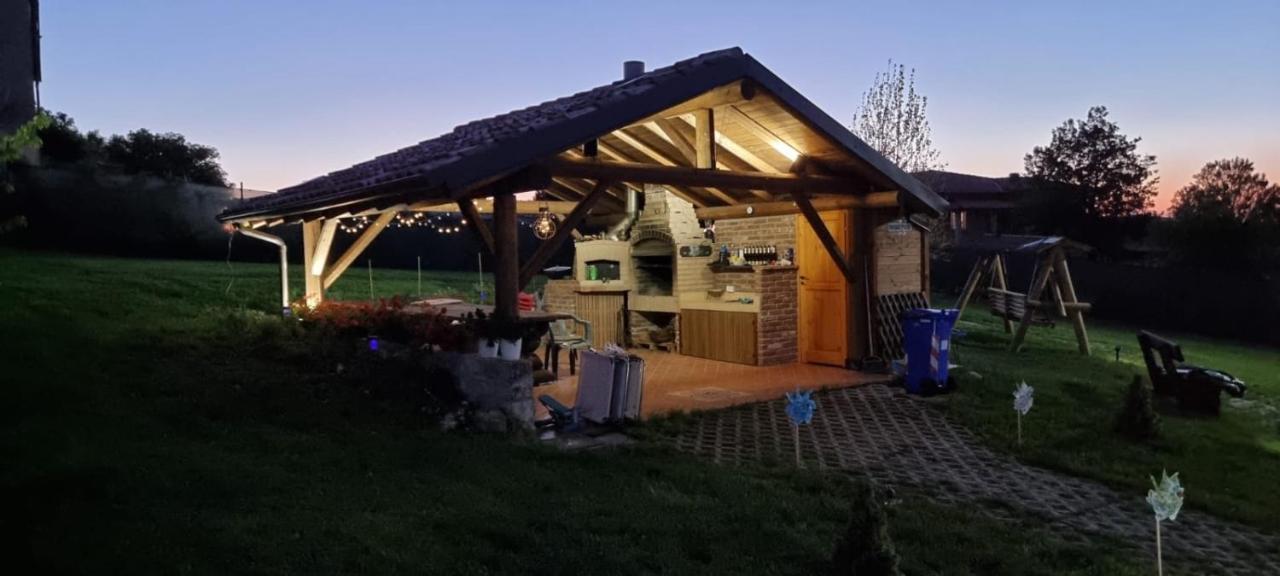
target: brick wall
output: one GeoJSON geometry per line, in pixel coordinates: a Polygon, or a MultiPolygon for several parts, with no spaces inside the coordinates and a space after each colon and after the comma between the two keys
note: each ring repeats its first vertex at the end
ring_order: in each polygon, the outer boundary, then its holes
{"type": "Polygon", "coordinates": [[[798,358],[797,269],[793,267],[760,267],[755,273],[759,285],[760,309],[757,325],[758,364],[763,365],[783,364],[796,362],[798,358]]]}
{"type": "Polygon", "coordinates": [[[725,220],[716,220],[716,239],[717,245],[728,243],[732,246],[749,245],[776,245],[780,256],[788,248],[794,248],[796,240],[795,216],[791,215],[725,220]]]}
{"type": "Polygon", "coordinates": [[[572,314],[576,313],[576,292],[578,285],[576,280],[571,278],[548,280],[544,287],[543,294],[544,309],[549,312],[566,313],[572,314]]]}

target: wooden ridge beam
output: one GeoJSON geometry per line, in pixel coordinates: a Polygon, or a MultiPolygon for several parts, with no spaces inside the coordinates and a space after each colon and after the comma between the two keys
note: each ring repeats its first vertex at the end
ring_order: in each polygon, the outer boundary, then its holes
{"type": "Polygon", "coordinates": [[[803,191],[792,192],[792,196],[810,226],[830,256],[841,272],[848,284],[853,285],[857,283],[857,276],[851,264],[845,257],[842,250],[827,227],[820,214],[803,191]]]}
{"type": "Polygon", "coordinates": [[[846,193],[866,188],[859,180],[836,177],[772,173],[749,173],[670,166],[657,166],[649,164],[566,159],[562,157],[548,160],[546,166],[554,174],[558,176],[592,179],[612,179],[629,182],[710,188],[741,189],[758,189],[775,192],[827,192],[846,193]]]}
{"type": "Polygon", "coordinates": [[[611,183],[604,180],[599,180],[593,189],[566,217],[560,224],[553,236],[541,244],[521,269],[518,278],[517,290],[522,290],[546,263],[549,258],[554,254],[573,233],[595,204],[604,196],[611,183]]]}
{"type": "MultiPolygon", "coordinates": [[[[466,221],[469,228],[489,254],[496,254],[494,233],[481,217],[474,201],[466,199],[459,199],[456,204],[466,221]]],[[[497,202],[490,200],[490,206],[491,214],[495,212],[497,202]]],[[[509,203],[514,210],[514,199],[509,203]]]]}
{"type": "Polygon", "coordinates": [[[327,289],[335,283],[338,279],[383,230],[388,226],[398,213],[394,211],[388,211],[380,214],[356,239],[347,249],[324,273],[322,283],[323,289],[327,289]]]}
{"type": "MultiPolygon", "coordinates": [[[[698,219],[735,219],[800,214],[804,212],[795,200],[766,202],[736,206],[698,208],[694,210],[698,219]]],[[[819,196],[810,198],[810,203],[819,211],[842,209],[889,208],[898,206],[897,193],[891,192],[878,192],[870,194],[855,196],[819,196]]]]}

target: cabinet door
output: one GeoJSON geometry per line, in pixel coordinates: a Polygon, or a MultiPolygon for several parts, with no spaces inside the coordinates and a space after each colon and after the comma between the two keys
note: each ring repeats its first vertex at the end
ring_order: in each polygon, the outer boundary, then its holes
{"type": "Polygon", "coordinates": [[[750,312],[735,312],[683,309],[681,313],[681,344],[682,354],[716,360],[753,365],[757,364],[757,339],[756,330],[757,314],[750,312]]]}

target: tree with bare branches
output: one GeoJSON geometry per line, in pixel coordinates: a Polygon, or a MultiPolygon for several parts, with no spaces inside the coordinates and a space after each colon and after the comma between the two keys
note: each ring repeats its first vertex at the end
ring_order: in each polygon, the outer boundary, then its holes
{"type": "Polygon", "coordinates": [[[945,168],[940,153],[933,145],[930,125],[926,114],[928,99],[916,91],[914,83],[915,69],[908,72],[904,65],[895,63],[890,59],[887,72],[877,74],[870,89],[864,93],[862,101],[854,115],[850,129],[869,145],[908,173],[945,168]]]}

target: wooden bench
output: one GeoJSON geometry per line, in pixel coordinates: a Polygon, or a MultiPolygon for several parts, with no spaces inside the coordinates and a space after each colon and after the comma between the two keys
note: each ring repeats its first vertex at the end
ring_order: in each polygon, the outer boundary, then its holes
{"type": "MultiPolygon", "coordinates": [[[[989,307],[992,315],[1012,321],[1021,321],[1026,311],[1028,304],[1028,300],[1025,294],[997,288],[988,288],[987,292],[989,307]]],[[[1033,306],[1032,324],[1051,327],[1055,324],[1052,319],[1041,313],[1038,306],[1033,306]]]]}

